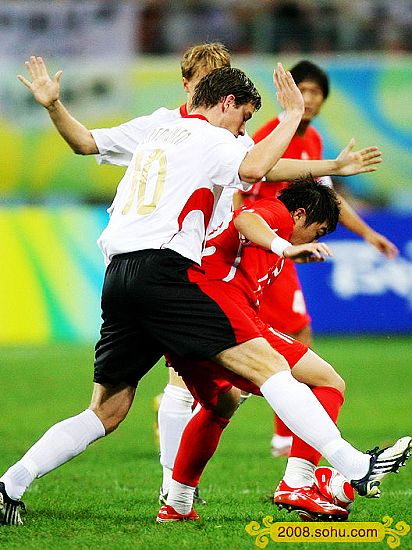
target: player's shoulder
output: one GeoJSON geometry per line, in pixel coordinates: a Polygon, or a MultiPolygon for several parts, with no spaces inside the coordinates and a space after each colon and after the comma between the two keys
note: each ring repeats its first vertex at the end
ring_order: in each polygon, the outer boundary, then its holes
{"type": "Polygon", "coordinates": [[[246,205],[240,208],[243,211],[253,212],[263,216],[267,214],[274,214],[278,216],[288,216],[289,212],[285,206],[280,200],[273,196],[269,197],[260,199],[249,205],[246,205]]]}
{"type": "Polygon", "coordinates": [[[151,114],[158,116],[170,116],[170,117],[175,119],[180,118],[180,113],[178,108],[170,109],[171,108],[161,107],[157,109],[151,114]]]}
{"type": "Polygon", "coordinates": [[[134,125],[140,125],[142,121],[150,122],[151,124],[164,123],[171,123],[180,118],[179,109],[169,109],[165,107],[160,107],[151,113],[147,115],[136,117],[129,122],[129,124],[134,125]]]}
{"type": "Polygon", "coordinates": [[[271,197],[267,197],[260,199],[253,204],[259,208],[267,208],[273,210],[282,210],[286,209],[287,210],[285,206],[278,198],[274,196],[269,196],[271,197]]]}
{"type": "Polygon", "coordinates": [[[293,228],[293,223],[291,215],[284,203],[275,197],[270,197],[257,201],[253,204],[257,208],[256,213],[262,217],[267,222],[269,226],[277,230],[280,237],[289,238],[290,233],[293,228]]]}
{"type": "MultiPolygon", "coordinates": [[[[225,143],[241,148],[247,148],[242,136],[236,137],[231,131],[226,128],[221,127],[213,125],[204,120],[203,134],[205,141],[209,140],[211,138],[208,136],[213,136],[213,143],[216,145],[220,143],[225,143]]],[[[200,121],[201,124],[203,121],[200,121]]]]}

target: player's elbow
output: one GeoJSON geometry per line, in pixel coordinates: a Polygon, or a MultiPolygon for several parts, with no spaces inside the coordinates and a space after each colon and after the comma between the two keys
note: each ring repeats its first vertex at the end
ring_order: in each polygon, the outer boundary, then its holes
{"type": "Polygon", "coordinates": [[[240,165],[239,170],[239,175],[241,180],[248,183],[252,184],[262,180],[263,178],[272,166],[273,162],[269,163],[267,158],[258,154],[255,150],[254,146],[251,151],[247,153],[245,157],[240,165]]]}
{"type": "Polygon", "coordinates": [[[87,152],[88,151],[80,147],[72,147],[73,152],[77,155],[87,155],[91,153],[87,152]]]}
{"type": "Polygon", "coordinates": [[[241,212],[233,221],[235,229],[240,233],[245,236],[245,231],[246,233],[250,222],[250,213],[246,212],[241,212]]]}
{"type": "Polygon", "coordinates": [[[88,150],[79,148],[72,148],[73,152],[77,155],[80,155],[84,156],[93,154],[96,154],[88,150]]]}
{"type": "Polygon", "coordinates": [[[93,155],[99,153],[96,143],[92,135],[90,134],[84,138],[70,144],[71,147],[75,154],[80,155],[93,155]]]}
{"type": "Polygon", "coordinates": [[[251,184],[253,184],[257,182],[262,180],[266,174],[267,170],[254,166],[247,169],[239,171],[239,174],[241,181],[251,184]]]}

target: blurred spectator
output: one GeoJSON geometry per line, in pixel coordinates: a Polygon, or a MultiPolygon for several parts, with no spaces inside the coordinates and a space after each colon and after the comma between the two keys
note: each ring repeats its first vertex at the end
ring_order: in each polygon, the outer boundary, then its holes
{"type": "Polygon", "coordinates": [[[337,5],[329,0],[323,0],[318,3],[316,12],[313,18],[313,51],[317,53],[326,53],[336,51],[338,47],[338,29],[339,11],[337,5]]]}
{"type": "Polygon", "coordinates": [[[196,42],[218,40],[223,42],[233,51],[239,53],[317,53],[370,51],[400,53],[412,51],[412,0],[358,0],[354,2],[344,2],[338,0],[233,0],[147,0],[137,3],[142,7],[141,22],[140,51],[148,53],[177,53],[196,42]]]}
{"type": "Polygon", "coordinates": [[[179,52],[183,51],[195,43],[220,41],[233,51],[238,51],[242,46],[242,31],[234,11],[224,2],[215,2],[208,0],[177,0],[169,3],[165,33],[165,38],[170,52],[179,52]]]}
{"type": "Polygon", "coordinates": [[[52,2],[44,0],[1,0],[0,5],[0,48],[4,57],[23,57],[29,45],[31,54],[35,49],[45,55],[89,56],[132,55],[137,52],[158,55],[179,53],[192,44],[204,41],[222,41],[234,53],[284,53],[299,54],[371,51],[399,54],[412,52],[412,0],[358,0],[354,2],[335,0],[127,0],[120,2],[113,0],[59,0],[52,2]]]}
{"type": "Polygon", "coordinates": [[[395,53],[406,53],[412,51],[412,1],[407,2],[403,0],[392,0],[389,2],[384,2],[386,11],[382,28],[383,50],[395,53]]]}
{"type": "Polygon", "coordinates": [[[313,3],[308,3],[301,0],[282,0],[274,3],[270,14],[272,19],[271,30],[271,52],[281,52],[290,53],[309,52],[313,50],[313,3]]]}
{"type": "Polygon", "coordinates": [[[151,0],[144,2],[140,12],[136,9],[136,50],[142,53],[159,54],[163,54],[167,53],[167,49],[164,38],[164,33],[159,31],[164,28],[167,14],[167,2],[164,0],[151,0]]]}

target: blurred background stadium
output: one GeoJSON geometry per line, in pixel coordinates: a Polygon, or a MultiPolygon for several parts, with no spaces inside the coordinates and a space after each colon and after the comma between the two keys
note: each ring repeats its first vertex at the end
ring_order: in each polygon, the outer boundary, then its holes
{"type": "Polygon", "coordinates": [[[17,79],[29,55],[43,55],[52,72],[63,68],[62,99],[72,113],[89,128],[112,126],[163,106],[173,108],[186,101],[180,83],[179,59],[182,52],[194,42],[222,40],[233,52],[233,65],[246,70],[263,96],[263,106],[249,124],[249,134],[278,111],[271,76],[274,63],[281,61],[288,67],[304,57],[321,65],[330,75],[331,93],[315,125],[324,137],[325,157],[335,157],[353,135],[359,146],[378,145],[383,152],[384,162],[377,173],[334,183],[372,226],[389,237],[401,249],[400,257],[390,263],[361,241],[341,229],[329,238],[335,253],[334,259],[321,266],[302,267],[301,274],[316,334],[410,334],[412,330],[412,154],[412,2],[408,0],[223,0],[57,1],[3,0],[0,5],[0,54],[2,73],[0,84],[0,222],[4,263],[0,273],[0,344],[45,343],[56,341],[94,342],[100,323],[99,295],[105,265],[95,242],[108,217],[106,213],[123,169],[97,165],[94,159],[75,156],[55,131],[47,115],[17,79]]]}

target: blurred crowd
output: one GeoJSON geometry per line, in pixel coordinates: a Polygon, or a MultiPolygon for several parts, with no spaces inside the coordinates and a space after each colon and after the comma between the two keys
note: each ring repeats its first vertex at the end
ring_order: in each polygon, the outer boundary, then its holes
{"type": "Polygon", "coordinates": [[[304,54],[379,52],[399,54],[412,52],[412,0],[121,0],[16,0],[1,0],[0,5],[0,49],[2,57],[20,58],[37,50],[44,55],[93,56],[123,56],[141,53],[158,55],[167,54],[179,54],[195,43],[207,41],[220,41],[226,44],[233,53],[304,54]]]}
{"type": "Polygon", "coordinates": [[[136,48],[144,53],[163,54],[180,52],[195,42],[221,40],[235,53],[302,53],[364,52],[369,51],[399,54],[412,52],[412,0],[194,0],[138,0],[140,10],[136,48]]]}

